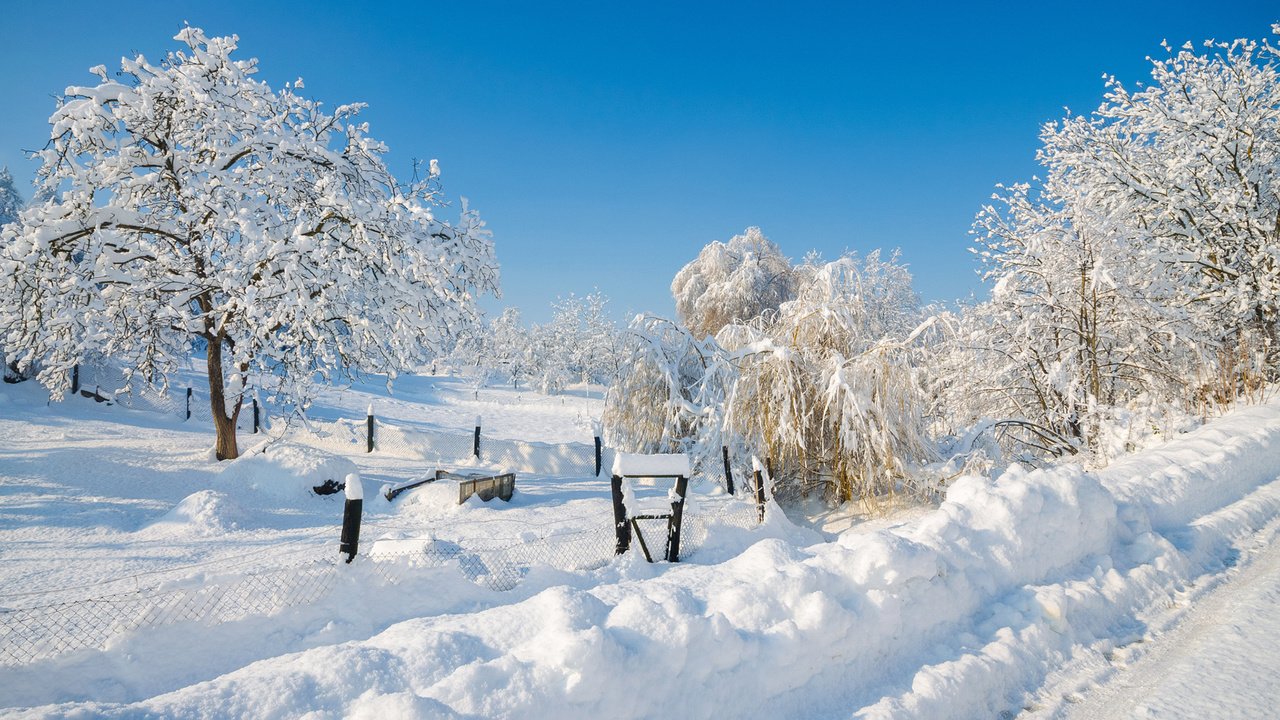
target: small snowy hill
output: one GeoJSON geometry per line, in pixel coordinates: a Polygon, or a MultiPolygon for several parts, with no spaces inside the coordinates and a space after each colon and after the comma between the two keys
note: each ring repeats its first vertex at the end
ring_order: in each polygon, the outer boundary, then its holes
{"type": "MultiPolygon", "coordinates": [[[[0,706],[15,716],[311,717],[973,717],[1058,716],[1083,692],[1114,675],[1116,663],[1142,655],[1142,641],[1177,623],[1169,608],[1249,562],[1249,548],[1280,533],[1280,402],[1246,408],[1096,473],[1073,466],[959,478],[937,509],[847,531],[831,542],[790,523],[772,505],[763,526],[711,522],[686,563],[650,565],[636,555],[571,568],[529,565],[511,590],[491,590],[456,562],[400,575],[392,583],[366,557],[341,567],[331,590],[313,601],[220,623],[198,619],[118,633],[101,646],[0,667],[0,706]]],[[[21,608],[25,593],[88,585],[146,572],[170,573],[175,586],[218,583],[231,557],[274,557],[322,546],[335,555],[340,501],[256,486],[273,481],[300,485],[351,465],[377,479],[407,478],[424,468],[412,458],[303,450],[278,461],[255,460],[233,471],[208,460],[206,435],[175,420],[85,402],[47,406],[34,390],[21,386],[0,390],[0,494],[6,511],[0,515],[0,607],[21,608]]],[[[601,478],[522,475],[512,504],[454,503],[435,490],[408,496],[406,503],[366,500],[371,526],[400,528],[400,537],[438,545],[450,530],[532,546],[584,528],[609,527],[607,483],[601,478]]],[[[566,441],[589,425],[600,401],[581,397],[547,398],[511,392],[484,410],[513,440],[566,441]]],[[[406,423],[467,428],[486,393],[419,378],[412,391],[376,403],[406,423]]],[[[754,506],[704,482],[691,499],[696,515],[754,506]]],[[[359,418],[373,390],[324,399],[316,419],[359,418]]]]}

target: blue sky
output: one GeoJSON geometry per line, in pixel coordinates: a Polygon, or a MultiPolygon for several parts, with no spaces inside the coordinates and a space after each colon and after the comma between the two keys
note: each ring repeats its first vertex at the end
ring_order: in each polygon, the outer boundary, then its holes
{"type": "Polygon", "coordinates": [[[215,34],[239,34],[242,55],[261,58],[262,77],[276,87],[301,75],[309,94],[331,105],[367,101],[371,135],[389,144],[391,169],[408,175],[413,158],[439,158],[447,193],[467,196],[495,233],[505,297],[487,306],[518,305],[529,320],[544,321],[556,296],[602,289],[617,311],[674,312],[668,289],[673,274],[705,245],[756,224],[790,256],[900,248],[926,300],[948,300],[983,291],[968,251],[968,226],[997,183],[1030,179],[1040,124],[1099,104],[1104,71],[1131,83],[1143,80],[1159,42],[1265,36],[1280,14],[1274,3],[849,3],[373,3],[317,1],[298,5],[244,2],[34,3],[0,0],[0,95],[6,103],[0,129],[0,160],[25,184],[37,169],[21,152],[44,144],[54,96],[69,84],[93,82],[86,68],[139,52],[158,60],[184,21],[215,34]]]}

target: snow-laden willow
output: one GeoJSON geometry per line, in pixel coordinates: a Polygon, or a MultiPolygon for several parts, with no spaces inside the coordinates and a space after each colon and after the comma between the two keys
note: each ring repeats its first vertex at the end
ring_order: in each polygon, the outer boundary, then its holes
{"type": "Polygon", "coordinates": [[[798,282],[794,297],[748,322],[726,325],[712,338],[701,340],[675,323],[642,316],[630,328],[634,350],[608,395],[605,418],[607,440],[621,448],[650,452],[690,451],[705,471],[717,466],[723,446],[736,455],[753,454],[773,459],[776,489],[790,495],[819,489],[837,501],[856,500],[871,502],[897,493],[928,494],[914,469],[935,458],[920,362],[920,337],[927,329],[907,270],[893,258],[885,260],[875,251],[862,261],[850,255],[826,264],[807,263],[793,269],[798,282]]]}
{"type": "Polygon", "coordinates": [[[257,61],[233,59],[237,37],[210,38],[194,27],[175,36],[182,46],[155,65],[142,56],[124,60],[115,76],[98,66],[99,85],[68,88],[51,119],[51,139],[40,153],[39,198],[4,233],[0,255],[0,333],[6,356],[23,368],[39,364],[39,378],[57,396],[69,388],[68,371],[86,352],[97,350],[120,362],[135,380],[164,385],[195,346],[205,352],[219,458],[237,457],[235,426],[247,381],[261,384],[279,399],[305,403],[316,383],[367,371],[391,374],[422,360],[476,317],[475,295],[497,289],[497,267],[492,244],[477,214],[463,204],[459,222],[450,224],[435,216],[442,203],[434,161],[423,177],[402,185],[384,165],[385,145],[367,136],[367,124],[357,120],[361,105],[340,105],[331,112],[299,94],[301,81],[276,92],[255,77],[257,61]]]}

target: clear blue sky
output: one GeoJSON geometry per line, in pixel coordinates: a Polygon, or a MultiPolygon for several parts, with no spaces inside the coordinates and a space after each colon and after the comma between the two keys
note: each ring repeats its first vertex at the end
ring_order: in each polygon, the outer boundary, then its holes
{"type": "Polygon", "coordinates": [[[1140,82],[1159,42],[1265,36],[1280,17],[1280,6],[1267,2],[1039,3],[661,3],[313,2],[290,5],[252,2],[47,2],[0,0],[1,161],[25,184],[36,170],[21,152],[44,144],[55,95],[68,85],[93,82],[86,68],[138,52],[159,60],[184,21],[215,34],[239,34],[242,55],[261,58],[262,77],[276,87],[301,75],[308,93],[330,105],[366,101],[372,136],[389,143],[392,170],[408,174],[412,158],[439,158],[448,194],[468,196],[493,231],[503,272],[504,301],[540,322],[555,296],[599,288],[613,298],[615,310],[672,313],[670,278],[704,246],[757,224],[794,259],[814,247],[830,258],[847,249],[900,248],[925,299],[946,300],[982,292],[969,252],[968,225],[997,182],[1030,179],[1040,123],[1063,116],[1063,106],[1085,113],[1100,102],[1103,72],[1140,82]]]}

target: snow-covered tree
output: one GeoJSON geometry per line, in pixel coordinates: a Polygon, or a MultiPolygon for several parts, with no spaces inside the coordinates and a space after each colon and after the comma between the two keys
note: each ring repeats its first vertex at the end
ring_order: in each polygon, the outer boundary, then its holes
{"type": "Polygon", "coordinates": [[[633,452],[693,452],[697,464],[718,463],[722,445],[775,459],[775,489],[793,495],[820,488],[836,500],[871,500],[886,494],[926,491],[914,481],[913,466],[933,459],[917,341],[923,331],[919,302],[906,269],[895,256],[885,260],[875,251],[863,259],[849,255],[827,264],[812,259],[794,276],[802,279],[793,299],[748,323],[725,325],[715,337],[700,340],[676,323],[642,316],[627,330],[633,348],[606,400],[605,422],[608,441],[633,452]]]}
{"type": "Polygon", "coordinates": [[[716,338],[736,372],[720,375],[733,383],[724,390],[723,427],[777,461],[775,480],[785,490],[804,492],[820,486],[838,501],[869,500],[902,491],[915,492],[911,467],[933,459],[925,412],[927,405],[919,375],[915,342],[923,328],[918,297],[912,289],[911,277],[896,255],[885,261],[876,250],[862,260],[850,255],[815,268],[792,300],[782,304],[776,316],[765,323],[725,326],[716,338]]]}
{"type": "Polygon", "coordinates": [[[633,319],[624,334],[624,342],[627,346],[621,371],[607,393],[603,421],[606,441],[609,445],[626,451],[648,453],[691,452],[698,456],[706,428],[704,410],[713,405],[703,393],[706,371],[720,350],[712,338],[698,339],[678,323],[659,317],[640,315],[633,319]]]}
{"type": "MultiPolygon", "coordinates": [[[[0,233],[3,229],[3,226],[18,219],[18,214],[23,205],[23,201],[14,184],[13,178],[7,167],[1,167],[0,172],[0,233]]],[[[20,371],[15,362],[8,361],[3,351],[3,345],[0,343],[0,366],[3,366],[3,381],[14,383],[27,379],[26,374],[20,371]]]]}
{"type": "Polygon", "coordinates": [[[1280,68],[1274,44],[1241,39],[1228,42],[1206,42],[1200,53],[1189,42],[1176,52],[1166,44],[1167,58],[1152,60],[1151,81],[1134,91],[1110,76],[1102,105],[1089,116],[1071,117],[1046,129],[1041,161],[1055,177],[1078,193],[1093,213],[1122,225],[1127,240],[1161,262],[1161,273],[1179,293],[1170,303],[1191,312],[1204,342],[1234,345],[1249,341],[1265,347],[1272,378],[1280,376],[1280,148],[1280,68]]]}
{"type": "Polygon", "coordinates": [[[568,382],[597,383],[607,384],[616,372],[621,362],[621,348],[618,330],[606,311],[609,300],[602,292],[595,291],[585,296],[570,295],[554,302],[552,321],[534,328],[534,333],[545,361],[547,380],[543,383],[546,388],[557,388],[568,382]]]}
{"type": "Polygon", "coordinates": [[[19,212],[24,204],[20,195],[15,186],[13,177],[7,167],[0,167],[0,227],[17,220],[19,212]]]}
{"type": "Polygon", "coordinates": [[[190,26],[175,36],[182,46],[156,65],[142,56],[124,60],[113,78],[102,65],[92,70],[100,84],[68,88],[51,118],[51,138],[40,156],[39,195],[48,199],[23,212],[20,223],[6,227],[0,258],[0,332],[5,350],[24,368],[40,360],[39,378],[57,395],[66,390],[68,371],[85,352],[96,349],[121,362],[134,379],[161,384],[198,343],[205,350],[218,458],[236,458],[235,423],[247,381],[262,383],[278,397],[305,403],[317,379],[366,372],[394,373],[424,360],[476,318],[475,294],[496,290],[497,268],[491,241],[478,216],[463,203],[460,221],[453,225],[436,217],[442,203],[434,161],[423,179],[403,185],[385,168],[385,145],[369,137],[356,105],[340,105],[331,112],[299,94],[300,81],[277,92],[255,78],[257,61],[235,59],[237,37],[210,37],[190,26]]]}
{"type": "Polygon", "coordinates": [[[1226,402],[1265,379],[1280,377],[1280,75],[1275,48],[1269,42],[1209,42],[1200,54],[1189,44],[1152,63],[1152,82],[1133,92],[1110,76],[1104,101],[1092,114],[1045,125],[1039,159],[1047,174],[1042,184],[1004,187],[978,217],[974,228],[993,289],[991,299],[973,309],[960,325],[957,350],[972,353],[967,383],[942,383],[953,390],[967,386],[965,415],[1024,423],[1029,447],[1085,446],[1098,452],[1107,425],[1127,404],[1156,402],[1174,408],[1198,402],[1226,402]]]}
{"type": "Polygon", "coordinates": [[[697,257],[676,274],[671,287],[679,321],[697,336],[702,337],[713,335],[726,325],[748,321],[792,298],[796,287],[795,271],[791,263],[781,252],[777,246],[766,238],[758,227],[750,227],[743,234],[735,236],[726,243],[715,241],[704,247],[697,257]]]}
{"type": "Polygon", "coordinates": [[[1158,256],[1133,238],[1125,219],[1106,216],[1065,178],[1053,172],[1045,186],[1034,192],[1027,184],[1005,188],[978,216],[975,227],[988,279],[994,283],[990,300],[971,309],[963,342],[974,367],[964,370],[969,382],[955,384],[971,396],[976,415],[1029,423],[1023,427],[1040,434],[1040,440],[1063,438],[1072,446],[1095,445],[1112,409],[1146,391],[1173,398],[1182,393],[1188,373],[1193,376],[1201,360],[1187,311],[1178,305],[1176,292],[1158,256]]]}

